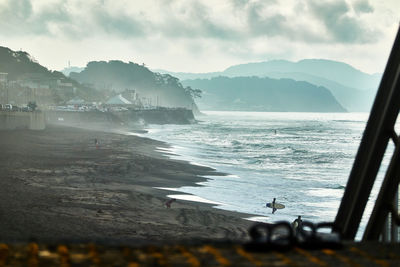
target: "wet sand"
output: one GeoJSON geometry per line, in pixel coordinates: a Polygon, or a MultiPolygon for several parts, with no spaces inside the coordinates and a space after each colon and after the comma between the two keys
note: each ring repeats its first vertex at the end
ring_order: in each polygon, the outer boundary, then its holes
{"type": "Polygon", "coordinates": [[[157,147],[168,147],[164,143],[141,137],[59,126],[51,126],[43,131],[15,130],[11,131],[0,131],[0,242],[25,242],[31,240],[42,242],[85,242],[126,243],[192,241],[207,239],[242,240],[247,237],[247,229],[253,223],[242,219],[248,215],[214,209],[211,205],[190,201],[178,200],[168,209],[164,204],[170,192],[153,187],[178,187],[204,181],[203,175],[216,175],[215,171],[209,168],[192,165],[186,162],[171,159],[156,150],[157,147]],[[99,148],[95,147],[95,137],[100,141],[99,148]]]}

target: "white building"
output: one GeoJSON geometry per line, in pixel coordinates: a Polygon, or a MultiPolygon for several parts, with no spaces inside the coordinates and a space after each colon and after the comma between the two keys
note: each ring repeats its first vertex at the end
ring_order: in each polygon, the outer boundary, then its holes
{"type": "Polygon", "coordinates": [[[131,102],[125,98],[120,94],[118,95],[117,95],[109,99],[105,104],[110,105],[130,105],[133,103],[131,102]]]}

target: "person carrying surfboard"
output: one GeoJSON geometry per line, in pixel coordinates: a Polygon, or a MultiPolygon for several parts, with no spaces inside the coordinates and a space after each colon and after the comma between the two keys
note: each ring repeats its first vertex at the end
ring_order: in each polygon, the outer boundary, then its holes
{"type": "Polygon", "coordinates": [[[270,203],[266,203],[266,207],[271,208],[272,208],[272,213],[274,214],[277,209],[282,209],[286,207],[284,205],[280,203],[276,203],[276,198],[273,198],[273,201],[270,203]]]}
{"type": "Polygon", "coordinates": [[[272,214],[274,214],[274,213],[277,209],[276,210],[275,204],[276,198],[273,198],[273,199],[272,203],[266,203],[266,207],[268,207],[272,208],[272,214]]]}
{"type": "Polygon", "coordinates": [[[277,210],[275,206],[276,198],[273,198],[272,207],[272,213],[273,215],[276,210],[277,210]]]}

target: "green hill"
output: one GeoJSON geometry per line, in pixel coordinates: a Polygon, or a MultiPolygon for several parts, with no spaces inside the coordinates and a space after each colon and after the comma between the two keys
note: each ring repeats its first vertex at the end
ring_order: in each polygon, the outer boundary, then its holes
{"type": "Polygon", "coordinates": [[[172,76],[168,74],[164,74],[154,73],[144,66],[131,62],[127,63],[118,60],[106,61],[99,61],[89,62],[84,70],[79,73],[71,72],[70,77],[82,83],[88,83],[93,85],[99,90],[112,90],[118,92],[124,91],[126,89],[135,89],[141,98],[144,98],[154,105],[166,107],[183,107],[191,109],[196,109],[193,98],[198,96],[201,92],[190,87],[183,87],[178,78],[172,76]]]}
{"type": "Polygon", "coordinates": [[[17,82],[12,85],[13,89],[8,91],[8,100],[3,99],[2,102],[12,101],[20,103],[30,101],[35,101],[40,104],[58,104],[63,103],[77,96],[88,101],[97,101],[101,100],[105,97],[102,93],[97,91],[90,87],[85,86],[57,71],[52,71],[36,62],[31,55],[23,51],[14,51],[6,47],[0,47],[0,72],[7,73],[7,78],[9,82],[13,81],[17,82]],[[33,91],[28,89],[28,84],[41,89],[33,91]]]}
{"type": "Polygon", "coordinates": [[[63,74],[57,71],[50,71],[35,61],[27,52],[21,51],[14,51],[8,48],[4,47],[0,47],[0,72],[8,73],[8,80],[16,80],[24,75],[33,73],[38,74],[45,78],[52,79],[66,78],[63,74]]]}

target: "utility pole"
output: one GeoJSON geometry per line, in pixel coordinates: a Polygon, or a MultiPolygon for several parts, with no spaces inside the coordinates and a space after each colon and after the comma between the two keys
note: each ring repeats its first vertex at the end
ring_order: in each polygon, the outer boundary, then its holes
{"type": "Polygon", "coordinates": [[[9,95],[8,88],[8,82],[5,83],[6,93],[6,102],[8,105],[9,101],[9,97],[8,93],[9,95]]]}

